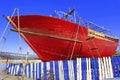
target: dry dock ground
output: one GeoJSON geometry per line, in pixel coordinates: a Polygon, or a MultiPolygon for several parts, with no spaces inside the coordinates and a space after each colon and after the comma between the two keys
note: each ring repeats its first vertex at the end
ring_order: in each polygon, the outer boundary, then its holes
{"type": "Polygon", "coordinates": [[[0,74],[0,80],[32,80],[34,79],[24,78],[23,78],[19,76],[14,76],[8,75],[0,74]]]}
{"type": "Polygon", "coordinates": [[[0,80],[33,80],[35,79],[25,78],[27,77],[22,78],[21,76],[14,76],[6,74],[0,74],[0,80]]]}
{"type": "Polygon", "coordinates": [[[23,78],[20,76],[14,76],[10,75],[5,72],[1,72],[3,73],[0,73],[0,80],[35,80],[33,79],[32,79],[24,77],[23,78]]]}

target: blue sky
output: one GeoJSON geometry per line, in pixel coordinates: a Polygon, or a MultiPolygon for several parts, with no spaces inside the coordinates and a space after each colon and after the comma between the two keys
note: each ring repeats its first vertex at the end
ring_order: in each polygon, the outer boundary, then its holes
{"type": "MultiPolygon", "coordinates": [[[[113,35],[118,36],[116,37],[120,38],[120,0],[1,0],[0,3],[0,37],[7,23],[6,19],[3,17],[2,16],[3,14],[7,16],[7,15],[11,15],[14,9],[15,8],[19,8],[20,12],[20,15],[31,14],[37,14],[48,15],[53,14],[54,10],[58,10],[65,11],[67,12],[69,8],[75,8],[79,15],[80,16],[81,16],[84,21],[91,21],[112,31],[113,35]]],[[[18,34],[11,31],[7,38],[7,41],[3,50],[4,51],[16,52],[20,49],[19,48],[18,44],[19,46],[18,34]]],[[[27,50],[27,46],[24,41],[23,39],[22,41],[23,51],[25,52],[27,50]]],[[[2,42],[0,42],[0,51],[3,44],[4,45],[2,40],[2,42]]]]}

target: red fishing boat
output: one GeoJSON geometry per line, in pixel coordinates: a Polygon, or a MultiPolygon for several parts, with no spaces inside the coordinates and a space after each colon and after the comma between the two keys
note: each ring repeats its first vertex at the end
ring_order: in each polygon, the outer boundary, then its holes
{"type": "Polygon", "coordinates": [[[8,16],[6,17],[9,22],[10,20],[11,25],[15,28],[11,30],[18,32],[24,39],[35,52],[39,57],[41,60],[46,61],[59,60],[74,59],[78,57],[92,57],[96,58],[99,57],[112,56],[116,51],[117,46],[119,41],[118,38],[111,36],[105,33],[105,32],[109,32],[109,31],[91,22],[88,22],[83,24],[82,20],[79,18],[75,18],[76,14],[74,10],[74,8],[67,13],[62,12],[60,11],[56,11],[54,15],[54,16],[50,16],[34,15],[26,15],[14,16],[10,17],[8,16]],[[59,14],[58,15],[56,18],[55,15],[59,14]]]}

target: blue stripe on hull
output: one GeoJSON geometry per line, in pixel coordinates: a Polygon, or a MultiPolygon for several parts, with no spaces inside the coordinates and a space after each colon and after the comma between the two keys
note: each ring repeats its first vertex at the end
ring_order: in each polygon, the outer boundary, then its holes
{"type": "Polygon", "coordinates": [[[77,80],[77,61],[75,60],[73,60],[73,64],[74,70],[74,76],[75,80],[77,80]]]}
{"type": "Polygon", "coordinates": [[[31,75],[30,77],[31,72],[30,69],[31,71],[30,67],[31,69],[30,64],[28,64],[28,76],[30,79],[31,75]]]}
{"type": "Polygon", "coordinates": [[[50,62],[50,72],[53,73],[53,62],[50,62]]]}
{"type": "Polygon", "coordinates": [[[82,63],[81,61],[82,67],[82,80],[86,80],[86,68],[87,70],[86,63],[86,58],[82,58],[82,63]]]}
{"type": "Polygon", "coordinates": [[[59,80],[59,70],[58,63],[59,62],[55,61],[55,76],[56,80],[59,80]]]}
{"type": "Polygon", "coordinates": [[[33,68],[32,72],[33,76],[32,74],[34,80],[35,77],[35,75],[34,72],[35,74],[34,67],[34,63],[32,64],[33,68]]]}
{"type": "Polygon", "coordinates": [[[42,64],[38,63],[36,65],[36,79],[41,79],[41,65],[42,64]]]}
{"type": "Polygon", "coordinates": [[[46,62],[44,64],[44,69],[43,67],[44,71],[44,80],[47,80],[47,73],[46,62]]]}
{"type": "Polygon", "coordinates": [[[69,74],[68,67],[68,63],[65,59],[65,61],[63,61],[63,65],[64,73],[64,78],[65,80],[69,80],[69,74]]]}

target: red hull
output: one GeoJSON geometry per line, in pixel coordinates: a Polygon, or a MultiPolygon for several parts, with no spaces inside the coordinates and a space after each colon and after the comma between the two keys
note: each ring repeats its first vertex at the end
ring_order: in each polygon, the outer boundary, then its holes
{"type": "MultiPolygon", "coordinates": [[[[86,40],[90,37],[88,32],[88,28],[78,25],[74,23],[59,19],[51,17],[34,15],[28,15],[26,16],[20,16],[20,30],[21,30],[34,33],[48,35],[61,38],[70,39],[75,39],[76,31],[77,27],[79,26],[79,28],[77,40],[83,42],[78,42],[76,43],[73,55],[72,54],[73,47],[75,43],[73,40],[73,42],[71,41],[59,39],[46,37],[44,36],[39,36],[25,33],[21,33],[22,36],[25,40],[35,52],[43,61],[61,60],[70,59],[72,56],[72,60],[73,59],[77,57],[95,57],[112,56],[116,51],[116,49],[118,45],[118,41],[116,38],[117,41],[113,41],[105,39],[100,39],[102,38],[95,37],[91,40],[86,40]]],[[[12,18],[11,24],[15,27],[13,28],[18,29],[18,21],[16,16],[14,20],[12,18]]],[[[9,19],[11,18],[7,17],[8,20],[11,20],[9,19]]]]}

